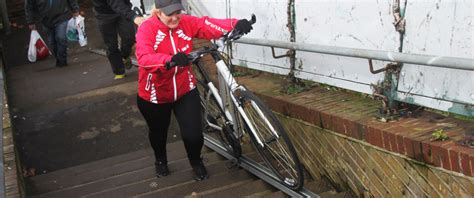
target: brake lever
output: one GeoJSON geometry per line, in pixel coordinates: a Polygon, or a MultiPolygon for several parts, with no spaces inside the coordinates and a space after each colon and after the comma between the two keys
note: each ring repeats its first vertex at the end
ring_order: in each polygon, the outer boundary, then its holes
{"type": "MultiPolygon", "coordinates": [[[[224,44],[228,44],[226,43],[231,42],[239,39],[244,35],[240,32],[237,32],[234,28],[233,30],[225,34],[223,37],[224,44]]],[[[256,15],[252,13],[250,21],[249,19],[248,21],[249,21],[251,25],[255,24],[256,20],[256,15]]]]}

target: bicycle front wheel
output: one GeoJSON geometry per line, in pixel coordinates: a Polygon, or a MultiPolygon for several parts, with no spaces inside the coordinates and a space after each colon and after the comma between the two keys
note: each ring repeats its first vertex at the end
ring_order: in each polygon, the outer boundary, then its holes
{"type": "Polygon", "coordinates": [[[295,149],[283,127],[279,121],[271,111],[259,98],[249,91],[244,90],[236,93],[237,98],[240,100],[242,107],[249,120],[242,119],[245,129],[251,137],[258,151],[266,163],[275,174],[280,179],[281,183],[295,190],[299,190],[303,185],[303,176],[302,167],[296,153],[295,149]],[[257,142],[257,137],[262,141],[263,146],[257,142]],[[254,133],[252,132],[250,128],[254,128],[254,133]]]}

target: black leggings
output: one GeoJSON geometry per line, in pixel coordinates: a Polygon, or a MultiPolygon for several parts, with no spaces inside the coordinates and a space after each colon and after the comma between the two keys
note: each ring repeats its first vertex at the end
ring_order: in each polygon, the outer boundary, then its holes
{"type": "Polygon", "coordinates": [[[158,104],[151,103],[137,96],[137,104],[140,111],[144,117],[149,128],[149,140],[154,151],[156,161],[159,161],[167,163],[166,146],[167,134],[171,116],[171,111],[173,111],[178,122],[181,134],[190,163],[193,164],[199,163],[201,156],[201,150],[204,142],[202,130],[201,109],[199,93],[197,89],[194,89],[175,102],[172,103],[158,104]]]}

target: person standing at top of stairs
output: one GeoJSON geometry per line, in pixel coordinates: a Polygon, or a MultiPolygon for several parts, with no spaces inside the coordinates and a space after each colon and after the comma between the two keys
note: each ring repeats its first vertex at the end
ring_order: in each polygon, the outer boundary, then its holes
{"type": "Polygon", "coordinates": [[[93,0],[94,11],[97,19],[98,27],[107,48],[106,52],[114,74],[114,79],[118,80],[125,77],[125,68],[131,69],[132,65],[130,57],[132,47],[135,42],[135,29],[134,24],[139,25],[143,22],[144,18],[133,11],[132,10],[132,5],[130,0],[93,0]],[[121,39],[120,50],[118,47],[118,35],[121,39]]]}

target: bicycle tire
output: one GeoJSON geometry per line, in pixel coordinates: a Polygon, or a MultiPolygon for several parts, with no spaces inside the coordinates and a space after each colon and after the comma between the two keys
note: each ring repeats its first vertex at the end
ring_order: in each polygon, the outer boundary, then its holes
{"type": "Polygon", "coordinates": [[[244,123],[244,128],[250,135],[252,142],[265,162],[276,175],[282,184],[294,190],[300,190],[304,182],[302,166],[299,160],[295,149],[281,123],[267,106],[255,95],[251,91],[243,90],[235,93],[239,100],[244,111],[248,118],[250,123],[246,122],[241,118],[244,123]],[[249,125],[252,125],[260,139],[264,141],[264,147],[260,146],[250,129],[249,125]],[[269,124],[272,127],[278,135],[278,138],[271,134],[271,130],[269,124]],[[269,122],[264,122],[265,118],[269,122]]]}

